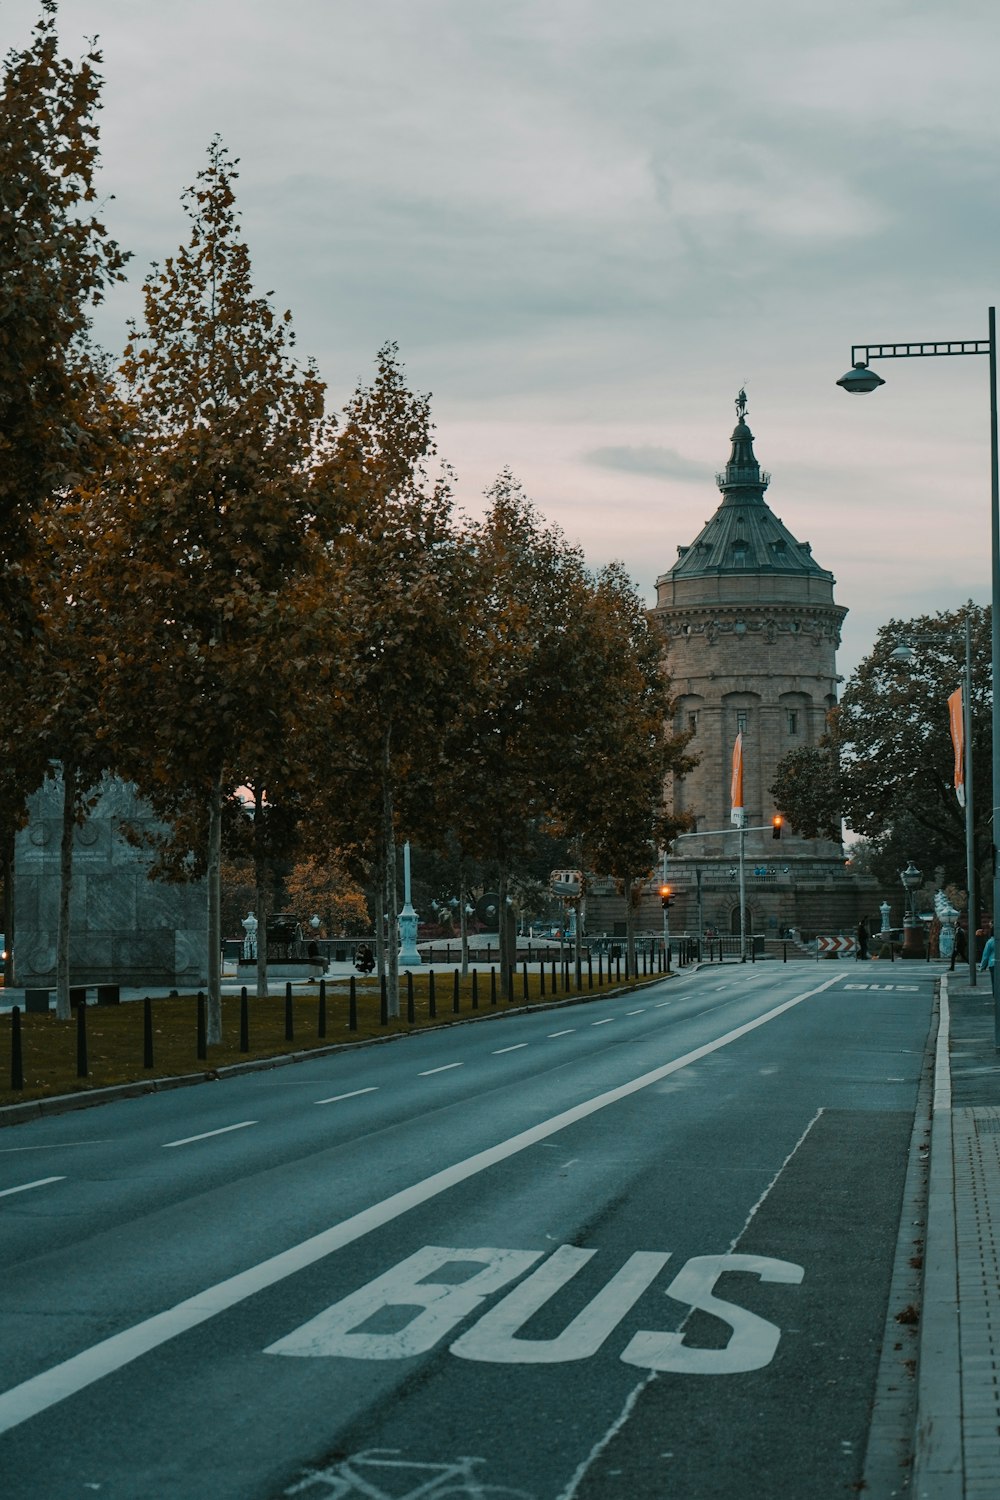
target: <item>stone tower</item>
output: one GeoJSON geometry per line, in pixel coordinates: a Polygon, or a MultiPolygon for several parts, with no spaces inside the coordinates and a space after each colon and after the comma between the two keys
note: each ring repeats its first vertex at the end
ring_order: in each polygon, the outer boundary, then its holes
{"type": "Polygon", "coordinates": [[[665,637],[667,661],[678,703],[678,727],[695,731],[690,748],[700,756],[699,766],[671,787],[675,808],[693,813],[703,838],[679,841],[668,869],[680,893],[670,921],[674,931],[739,931],[737,840],[731,820],[730,769],[736,734],[743,734],[745,820],[749,829],[766,825],[766,830],[746,835],[748,930],[775,938],[792,928],[826,932],[852,928],[870,898],[846,867],[840,843],[798,838],[786,827],[776,843],[769,826],[776,809],[770,790],[779,761],[793,749],[817,744],[836,699],[836,653],[846,609],[834,602],[834,577],[814,560],[809,542],[799,542],[764,501],[770,478],[758,465],[741,390],[729,461],[716,479],[723,500],[692,544],[678,547],[677,562],[657,580],[657,602],[652,612],[665,637]]]}

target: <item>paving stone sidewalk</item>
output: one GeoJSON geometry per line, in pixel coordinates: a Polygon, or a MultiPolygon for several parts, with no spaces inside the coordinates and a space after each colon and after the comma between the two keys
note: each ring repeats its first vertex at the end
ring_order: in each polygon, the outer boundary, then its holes
{"type": "Polygon", "coordinates": [[[993,997],[988,974],[981,975],[976,989],[969,986],[968,974],[944,974],[941,985],[941,1015],[935,1070],[923,1309],[921,1321],[917,1431],[912,1494],[919,1500],[996,1500],[1000,1495],[1000,1056],[995,1047],[993,997]]]}

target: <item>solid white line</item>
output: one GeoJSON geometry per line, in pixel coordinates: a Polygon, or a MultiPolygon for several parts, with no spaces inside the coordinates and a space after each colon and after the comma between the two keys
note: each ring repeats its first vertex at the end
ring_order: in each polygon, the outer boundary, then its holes
{"type": "Polygon", "coordinates": [[[592,1022],[592,1026],[598,1026],[610,1023],[615,1017],[610,1018],[606,1018],[598,1021],[592,1022]]]}
{"type": "Polygon", "coordinates": [[[797,995],[748,1022],[666,1064],[570,1108],[430,1176],[266,1260],[216,1284],[135,1325],[109,1337],[0,1395],[0,1435],[170,1340],[376,1230],[457,1185],[543,1141],[570,1126],[657,1083],[761,1027],[837,982],[834,975],[814,988],[797,995]]]}
{"type": "Polygon", "coordinates": [[[522,1043],[501,1049],[496,1049],[492,1055],[499,1055],[523,1048],[527,1046],[527,1043],[522,1043]]]}
{"type": "Polygon", "coordinates": [[[259,1122],[248,1120],[190,1137],[176,1140],[162,1144],[163,1149],[180,1146],[210,1138],[254,1125],[259,1122]]]}
{"type": "Polygon", "coordinates": [[[555,1033],[548,1034],[548,1039],[557,1038],[574,1032],[576,1028],[571,1028],[559,1031],[555,1033]]]}
{"type": "Polygon", "coordinates": [[[9,1196],[55,1182],[65,1180],[65,1176],[51,1176],[0,1191],[0,1197],[9,1196]]]}
{"type": "Polygon", "coordinates": [[[327,1104],[357,1097],[377,1090],[377,1086],[370,1086],[343,1094],[322,1099],[314,1102],[319,1105],[327,1104]]]}
{"type": "Polygon", "coordinates": [[[454,1062],[449,1064],[440,1066],[432,1069],[421,1072],[417,1076],[428,1076],[465,1065],[463,1062],[454,1062]]]}

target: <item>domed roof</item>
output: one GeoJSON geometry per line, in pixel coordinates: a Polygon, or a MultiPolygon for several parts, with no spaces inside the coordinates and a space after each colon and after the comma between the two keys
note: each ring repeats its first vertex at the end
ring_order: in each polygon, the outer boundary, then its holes
{"type": "Polygon", "coordinates": [[[742,390],[737,402],[738,422],[731,435],[732,449],[726,468],[715,477],[723,498],[717,511],[689,546],[678,546],[678,560],[663,577],[672,579],[735,573],[808,574],[833,580],[833,575],[814,562],[809,542],[799,542],[764,501],[764,493],[770,482],[770,474],[761,470],[753,450],[753,435],[745,420],[745,396],[742,390]]]}

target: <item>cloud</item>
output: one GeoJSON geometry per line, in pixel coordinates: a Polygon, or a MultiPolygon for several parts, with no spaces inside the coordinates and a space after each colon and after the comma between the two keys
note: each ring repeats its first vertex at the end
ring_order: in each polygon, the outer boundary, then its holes
{"type": "Polygon", "coordinates": [[[704,464],[689,460],[672,449],[653,445],[636,446],[609,446],[591,450],[583,455],[584,461],[590,465],[620,472],[687,481],[709,481],[712,471],[704,464]]]}

